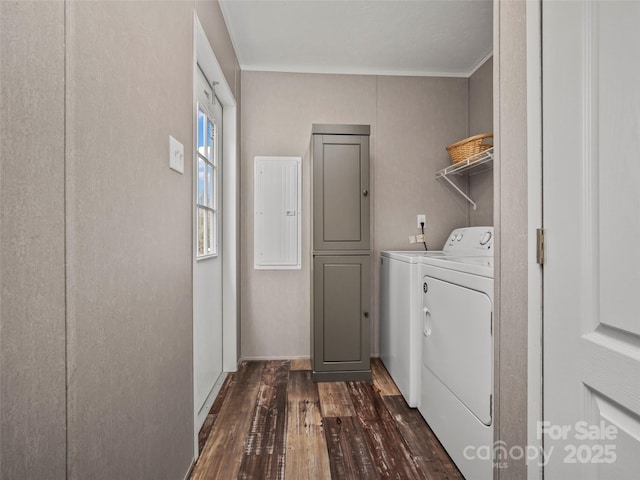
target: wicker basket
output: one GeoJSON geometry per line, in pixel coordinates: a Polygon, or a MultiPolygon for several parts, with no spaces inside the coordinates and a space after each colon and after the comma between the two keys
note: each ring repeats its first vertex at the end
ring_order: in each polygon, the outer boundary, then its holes
{"type": "Polygon", "coordinates": [[[462,140],[446,147],[446,149],[450,156],[453,164],[457,163],[492,147],[492,145],[483,143],[484,139],[493,137],[493,133],[487,133],[483,134],[479,134],[462,140]]]}

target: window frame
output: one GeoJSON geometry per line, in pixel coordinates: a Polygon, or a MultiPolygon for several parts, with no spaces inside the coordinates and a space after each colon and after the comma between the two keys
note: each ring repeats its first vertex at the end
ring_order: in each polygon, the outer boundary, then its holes
{"type": "Polygon", "coordinates": [[[217,120],[205,103],[198,101],[196,108],[196,118],[195,185],[195,220],[196,224],[195,247],[196,261],[219,257],[220,252],[219,243],[220,228],[219,221],[219,192],[220,186],[219,163],[219,140],[217,120]],[[205,253],[200,254],[200,237],[201,233],[200,214],[203,210],[206,219],[211,213],[211,222],[205,221],[203,236],[204,248],[205,253]],[[205,155],[201,151],[199,142],[200,124],[200,114],[204,115],[203,142],[205,149],[205,155]],[[203,201],[200,201],[200,161],[204,162],[203,201]],[[207,137],[209,122],[212,126],[211,135],[211,146],[208,147],[207,137]],[[211,176],[209,179],[208,170],[209,166],[211,170],[211,176]],[[207,247],[211,247],[211,251],[207,252],[207,247]],[[210,199],[207,193],[211,192],[210,199]]]}

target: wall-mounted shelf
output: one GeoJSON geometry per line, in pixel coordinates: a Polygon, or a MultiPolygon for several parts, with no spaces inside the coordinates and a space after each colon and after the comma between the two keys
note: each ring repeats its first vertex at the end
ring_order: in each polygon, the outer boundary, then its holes
{"type": "Polygon", "coordinates": [[[494,146],[488,149],[436,172],[436,178],[443,178],[459,193],[469,202],[472,204],[474,211],[476,208],[476,203],[455,184],[451,179],[452,175],[463,176],[470,176],[484,172],[493,168],[494,150],[494,146]]]}

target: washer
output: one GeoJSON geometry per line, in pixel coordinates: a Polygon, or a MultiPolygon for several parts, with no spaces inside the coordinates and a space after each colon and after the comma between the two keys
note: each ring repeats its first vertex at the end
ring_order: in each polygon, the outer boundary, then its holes
{"type": "MultiPolygon", "coordinates": [[[[381,254],[379,334],[380,344],[380,358],[409,406],[414,408],[418,406],[420,394],[419,388],[420,374],[420,355],[421,341],[419,324],[422,306],[421,276],[419,268],[421,258],[425,256],[425,252],[410,252],[388,251],[381,254]]],[[[443,254],[441,252],[427,252],[431,255],[443,254]]]]}
{"type": "Polygon", "coordinates": [[[381,252],[380,297],[380,333],[380,357],[403,396],[410,407],[418,407],[420,402],[422,322],[422,276],[420,268],[424,261],[458,255],[473,256],[481,255],[485,256],[492,255],[493,241],[493,227],[469,227],[456,229],[449,236],[442,250],[438,251],[385,251],[381,252]]]}
{"type": "Polygon", "coordinates": [[[493,257],[490,249],[485,249],[487,256],[459,256],[423,258],[420,267],[422,292],[421,373],[419,410],[452,459],[466,478],[477,480],[491,480],[493,476],[493,396],[493,257]]]}

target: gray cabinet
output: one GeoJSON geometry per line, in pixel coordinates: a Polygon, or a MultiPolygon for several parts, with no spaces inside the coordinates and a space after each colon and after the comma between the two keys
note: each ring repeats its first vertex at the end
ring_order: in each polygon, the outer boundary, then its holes
{"type": "Polygon", "coordinates": [[[342,255],[332,256],[324,255],[314,257],[313,280],[314,285],[313,298],[313,372],[314,380],[370,380],[370,331],[368,310],[369,306],[370,255],[342,255]]]}
{"type": "Polygon", "coordinates": [[[370,322],[368,313],[370,301],[370,222],[369,126],[357,125],[314,125],[312,139],[312,298],[312,377],[314,381],[367,380],[371,379],[370,360],[370,322]]]}
{"type": "Polygon", "coordinates": [[[369,135],[333,135],[315,134],[313,144],[313,229],[314,233],[313,242],[314,250],[368,250],[370,245],[369,151],[369,135]]]}

